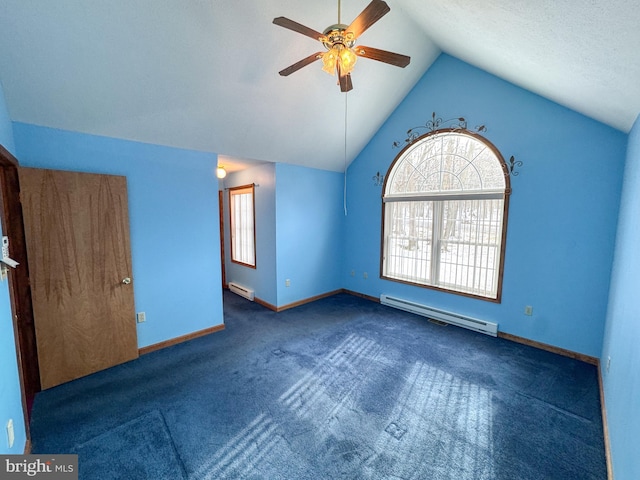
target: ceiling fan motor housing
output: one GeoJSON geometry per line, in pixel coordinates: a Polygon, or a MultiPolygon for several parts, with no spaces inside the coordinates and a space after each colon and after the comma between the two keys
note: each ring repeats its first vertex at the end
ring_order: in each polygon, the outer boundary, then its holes
{"type": "Polygon", "coordinates": [[[355,44],[357,39],[352,32],[347,32],[348,25],[342,24],[335,24],[326,28],[323,33],[324,36],[321,40],[324,46],[329,50],[335,46],[340,45],[351,49],[355,44]]]}

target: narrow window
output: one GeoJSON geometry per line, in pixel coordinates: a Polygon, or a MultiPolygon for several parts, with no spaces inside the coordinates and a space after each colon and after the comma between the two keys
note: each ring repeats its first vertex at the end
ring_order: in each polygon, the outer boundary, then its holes
{"type": "Polygon", "coordinates": [[[445,129],[431,132],[419,138],[403,149],[393,162],[386,177],[383,198],[383,220],[381,266],[381,278],[453,292],[500,302],[510,183],[504,159],[495,147],[480,135],[457,129],[445,129]]]}
{"type": "Polygon", "coordinates": [[[256,269],[255,230],[254,185],[248,185],[246,186],[236,187],[229,189],[230,220],[231,242],[231,261],[256,269]]]}

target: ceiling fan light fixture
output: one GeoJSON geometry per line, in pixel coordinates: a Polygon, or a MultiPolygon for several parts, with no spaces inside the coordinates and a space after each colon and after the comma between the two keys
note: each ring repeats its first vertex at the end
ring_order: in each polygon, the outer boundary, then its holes
{"type": "Polygon", "coordinates": [[[338,44],[333,46],[326,52],[322,55],[323,67],[323,71],[335,76],[337,68],[342,75],[348,75],[353,69],[357,60],[357,55],[353,50],[342,45],[338,44]]]}
{"type": "Polygon", "coordinates": [[[344,74],[349,74],[353,69],[355,65],[357,60],[357,56],[352,49],[348,48],[342,48],[339,53],[340,63],[341,66],[340,71],[344,74]]]}
{"type": "Polygon", "coordinates": [[[338,50],[334,47],[330,49],[322,55],[323,68],[322,69],[329,74],[334,75],[336,70],[336,65],[338,61],[339,57],[338,50]]]}

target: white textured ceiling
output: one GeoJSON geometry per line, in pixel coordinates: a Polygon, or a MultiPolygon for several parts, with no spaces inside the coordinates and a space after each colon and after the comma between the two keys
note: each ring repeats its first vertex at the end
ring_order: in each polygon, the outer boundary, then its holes
{"type": "MultiPolygon", "coordinates": [[[[218,153],[229,163],[234,160],[284,162],[340,172],[360,151],[442,50],[452,55],[621,130],[628,131],[640,110],[640,11],[637,1],[605,0],[578,1],[449,0],[445,1],[387,0],[392,11],[363,34],[359,43],[412,56],[410,65],[404,69],[361,58],[352,76],[355,90],[341,95],[334,79],[321,71],[319,61],[285,78],[276,72],[322,48],[316,41],[272,24],[273,17],[284,16],[320,31],[337,21],[337,0],[55,0],[0,0],[0,76],[12,120],[81,132],[218,153]],[[345,105],[347,109],[347,151],[345,156],[345,105]]],[[[367,4],[369,0],[342,0],[342,23],[349,23],[367,4]]]]}
{"type": "Polygon", "coordinates": [[[625,132],[629,131],[640,110],[640,2],[636,0],[485,0],[478,2],[467,0],[454,0],[425,2],[421,0],[398,0],[413,15],[415,20],[443,51],[518,85],[625,132]]]}

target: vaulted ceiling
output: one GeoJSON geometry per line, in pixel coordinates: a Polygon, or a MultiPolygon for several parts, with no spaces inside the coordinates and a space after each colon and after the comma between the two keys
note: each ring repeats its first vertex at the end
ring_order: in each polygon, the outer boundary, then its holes
{"type": "MultiPolygon", "coordinates": [[[[627,133],[640,111],[640,10],[636,0],[557,1],[471,0],[386,0],[392,10],[363,34],[359,43],[411,56],[411,64],[403,69],[360,58],[352,75],[354,89],[346,95],[340,92],[335,79],[322,71],[318,61],[285,78],[277,72],[323,47],[312,39],[272,24],[273,17],[283,16],[320,31],[338,21],[338,0],[56,0],[1,0],[0,5],[0,78],[12,120],[85,133],[218,153],[229,162],[284,162],[340,172],[351,162],[442,51],[627,133]]],[[[366,7],[370,0],[341,0],[341,23],[348,23],[366,7]]]]}

